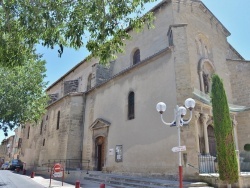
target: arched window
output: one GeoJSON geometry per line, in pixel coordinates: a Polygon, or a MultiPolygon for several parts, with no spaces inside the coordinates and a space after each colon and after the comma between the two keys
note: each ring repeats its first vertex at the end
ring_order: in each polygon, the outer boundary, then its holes
{"type": "Polygon", "coordinates": [[[133,59],[133,65],[134,65],[140,62],[140,50],[138,49],[134,52],[133,59]]]}
{"type": "Polygon", "coordinates": [[[30,131],[30,127],[29,125],[28,130],[27,139],[29,139],[30,131]]]}
{"type": "Polygon", "coordinates": [[[42,134],[43,126],[43,119],[40,126],[40,136],[42,134]]]}
{"type": "Polygon", "coordinates": [[[60,111],[58,111],[57,118],[57,129],[56,127],[57,131],[59,129],[60,117],[60,111]]]}
{"type": "Polygon", "coordinates": [[[45,139],[43,139],[43,146],[45,146],[45,139]]]}
{"type": "Polygon", "coordinates": [[[87,88],[87,90],[91,89],[91,85],[92,75],[91,73],[88,77],[87,88]]]}
{"type": "Polygon", "coordinates": [[[130,92],[128,98],[128,117],[129,121],[130,119],[134,119],[135,118],[134,109],[134,92],[130,92]]]}

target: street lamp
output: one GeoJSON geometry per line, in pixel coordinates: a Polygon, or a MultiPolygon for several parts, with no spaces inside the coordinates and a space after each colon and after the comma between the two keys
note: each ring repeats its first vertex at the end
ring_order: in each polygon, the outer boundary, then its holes
{"type": "Polygon", "coordinates": [[[169,127],[176,126],[178,130],[178,147],[174,147],[171,151],[178,152],[179,156],[179,188],[183,188],[182,179],[182,174],[183,172],[181,160],[181,151],[185,151],[186,149],[186,147],[185,146],[181,146],[180,137],[180,127],[187,124],[191,121],[192,115],[192,110],[195,106],[195,101],[191,98],[189,98],[185,100],[185,107],[181,106],[179,108],[178,104],[175,109],[175,116],[174,120],[170,123],[165,122],[163,119],[162,115],[166,109],[166,104],[162,102],[159,102],[156,106],[157,111],[160,113],[162,122],[166,125],[171,126],[169,127]],[[190,111],[190,118],[186,121],[183,120],[183,118],[186,114],[187,110],[185,109],[189,109],[190,111]]]}

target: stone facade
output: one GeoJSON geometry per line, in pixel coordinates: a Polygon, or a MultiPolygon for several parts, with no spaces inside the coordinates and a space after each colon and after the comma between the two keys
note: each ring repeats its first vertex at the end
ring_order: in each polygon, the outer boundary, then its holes
{"type": "Polygon", "coordinates": [[[242,153],[245,144],[249,142],[250,129],[247,121],[250,115],[248,109],[241,106],[250,106],[249,95],[249,61],[245,61],[240,55],[227,41],[229,32],[206,7],[202,2],[193,0],[177,1],[166,0],[162,2],[153,9],[156,19],[154,23],[155,29],[145,29],[141,34],[129,29],[133,40],[126,41],[125,52],[118,55],[117,60],[106,67],[99,64],[96,59],[82,61],[49,87],[47,91],[51,99],[43,118],[37,125],[33,126],[28,124],[23,128],[22,149],[21,159],[29,164],[27,166],[41,166],[54,159],[83,159],[90,160],[90,169],[109,172],[168,175],[176,177],[178,168],[177,153],[172,153],[171,148],[177,146],[177,128],[164,126],[155,108],[156,104],[160,101],[166,102],[168,106],[163,118],[172,121],[176,104],[182,105],[186,98],[193,97],[196,101],[194,116],[189,125],[181,128],[181,144],[186,146],[187,150],[183,154],[184,178],[196,179],[197,169],[187,168],[188,164],[199,167],[198,154],[216,155],[213,125],[212,109],[208,99],[211,88],[211,76],[216,72],[223,80],[229,103],[239,105],[236,110],[231,106],[231,114],[235,127],[236,147],[242,153]],[[140,62],[133,64],[134,53],[139,50],[140,62]],[[130,107],[134,116],[129,119],[130,107]],[[128,98],[132,92],[134,98],[128,98]]]}

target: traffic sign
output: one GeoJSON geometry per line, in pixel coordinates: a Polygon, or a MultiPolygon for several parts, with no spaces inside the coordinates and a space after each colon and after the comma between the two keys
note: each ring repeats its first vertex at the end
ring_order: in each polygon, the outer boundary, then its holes
{"type": "Polygon", "coordinates": [[[53,177],[62,177],[63,175],[63,171],[62,173],[63,169],[60,163],[56,163],[53,168],[53,174],[52,172],[53,177]]]}
{"type": "Polygon", "coordinates": [[[61,170],[61,164],[57,163],[56,163],[53,168],[54,170],[54,172],[60,172],[61,170]]]}
{"type": "Polygon", "coordinates": [[[177,152],[186,151],[186,146],[179,146],[177,147],[173,147],[172,150],[173,152],[177,152]]]}

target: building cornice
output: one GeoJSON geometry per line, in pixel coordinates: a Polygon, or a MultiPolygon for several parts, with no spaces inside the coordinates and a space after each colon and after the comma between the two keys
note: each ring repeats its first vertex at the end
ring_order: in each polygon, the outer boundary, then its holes
{"type": "Polygon", "coordinates": [[[168,30],[167,35],[169,35],[169,31],[170,32],[172,28],[183,27],[185,27],[189,24],[185,23],[181,23],[179,24],[172,24],[170,25],[168,30]]]}
{"type": "MultiPolygon", "coordinates": [[[[220,26],[220,28],[225,35],[227,37],[231,35],[231,34],[226,28],[217,18],[206,6],[202,1],[199,1],[200,4],[199,7],[204,13],[208,13],[210,17],[211,22],[214,22],[216,26],[220,26]]],[[[195,2],[197,2],[196,0],[195,2]]]]}
{"type": "Polygon", "coordinates": [[[246,60],[236,59],[226,59],[226,61],[230,61],[239,62],[250,63],[250,60],[246,60]]]}
{"type": "Polygon", "coordinates": [[[48,105],[45,109],[47,109],[52,106],[56,104],[62,100],[68,97],[79,96],[81,96],[85,93],[83,92],[72,92],[68,93],[67,95],[65,95],[57,100],[48,105]]]}

